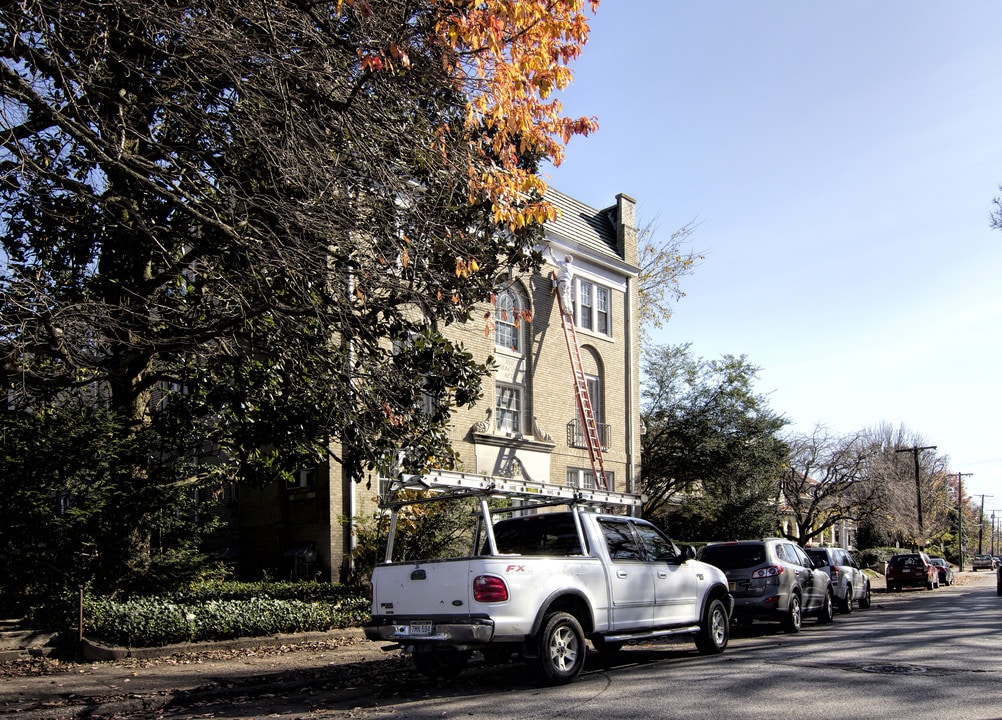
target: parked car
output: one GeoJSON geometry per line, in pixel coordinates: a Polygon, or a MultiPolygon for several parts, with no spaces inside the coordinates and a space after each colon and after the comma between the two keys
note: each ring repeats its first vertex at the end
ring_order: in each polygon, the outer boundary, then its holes
{"type": "Polygon", "coordinates": [[[994,557],[986,554],[975,555],[972,562],[972,570],[975,571],[985,569],[992,571],[996,570],[996,563],[994,557]]]}
{"type": "Polygon", "coordinates": [[[923,552],[895,554],[889,559],[885,577],[888,590],[892,592],[899,591],[902,587],[909,586],[925,587],[930,590],[939,586],[939,576],[938,569],[930,561],[930,557],[923,552]]]}
{"type": "Polygon", "coordinates": [[[815,568],[812,560],[801,547],[790,541],[778,538],[710,543],[700,549],[699,559],[722,570],[726,575],[730,592],[734,599],[733,618],[742,623],[750,623],[757,619],[764,620],[781,621],[787,632],[799,632],[803,617],[807,615],[815,615],[820,623],[831,623],[834,618],[834,596],[829,575],[815,568]]]}
{"type": "Polygon", "coordinates": [[[951,586],[954,581],[954,572],[949,564],[944,558],[936,557],[931,557],[930,561],[937,569],[939,577],[939,585],[951,586]]]}
{"type": "Polygon", "coordinates": [[[997,595],[1002,596],[1002,565],[1000,565],[997,571],[997,595]]]}
{"type": "Polygon", "coordinates": [[[859,567],[852,555],[844,548],[819,547],[806,549],[807,554],[814,562],[816,567],[829,575],[836,603],[840,611],[845,614],[851,613],[854,603],[861,609],[868,609],[871,604],[871,590],[869,578],[859,567]]]}

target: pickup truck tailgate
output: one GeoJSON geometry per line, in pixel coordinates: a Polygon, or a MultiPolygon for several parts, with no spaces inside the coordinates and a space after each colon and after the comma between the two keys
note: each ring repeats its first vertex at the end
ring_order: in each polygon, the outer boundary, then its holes
{"type": "Polygon", "coordinates": [[[420,614],[436,615],[468,612],[470,600],[470,563],[465,558],[439,561],[427,561],[379,566],[373,574],[373,615],[388,616],[404,612],[409,616],[420,614]]]}

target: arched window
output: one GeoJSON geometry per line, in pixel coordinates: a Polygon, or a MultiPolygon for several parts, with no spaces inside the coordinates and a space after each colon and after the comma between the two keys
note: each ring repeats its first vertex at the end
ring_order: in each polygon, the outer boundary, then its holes
{"type": "Polygon", "coordinates": [[[495,319],[495,345],[513,352],[521,354],[523,350],[523,315],[526,307],[525,302],[519,293],[514,288],[507,288],[496,294],[495,319]]]}
{"type": "Polygon", "coordinates": [[[528,335],[527,326],[529,317],[527,297],[520,285],[514,283],[496,293],[494,320],[498,365],[495,377],[495,428],[497,432],[512,435],[520,435],[529,429],[531,420],[530,401],[527,384],[529,380],[524,360],[528,335]]]}

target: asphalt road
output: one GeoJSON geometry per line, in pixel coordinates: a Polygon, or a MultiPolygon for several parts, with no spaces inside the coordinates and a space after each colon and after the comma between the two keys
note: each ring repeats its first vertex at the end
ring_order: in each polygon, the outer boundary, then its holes
{"type": "Polygon", "coordinates": [[[290,718],[374,720],[407,718],[524,719],[530,718],[619,719],[636,718],[805,720],[809,718],[947,718],[951,720],[1002,718],[1002,599],[996,595],[993,573],[965,573],[956,587],[875,594],[872,608],[839,616],[827,627],[807,619],[801,634],[789,635],[770,623],[734,629],[728,650],[721,656],[699,657],[690,641],[628,645],[609,666],[593,653],[581,678],[567,687],[541,688],[520,664],[492,668],[474,663],[466,673],[449,683],[434,683],[413,672],[409,662],[351,634],[282,645],[209,650],[147,660],[135,659],[79,666],[71,664],[7,674],[0,682],[0,720],[6,713],[24,720],[70,717],[111,718],[290,718]]]}
{"type": "Polygon", "coordinates": [[[761,718],[771,720],[804,720],[808,718],[934,718],[955,720],[1002,718],[1002,599],[996,595],[993,575],[984,573],[964,578],[969,584],[931,591],[919,590],[877,595],[873,608],[838,617],[833,625],[823,626],[809,620],[801,633],[791,636],[766,623],[736,631],[724,655],[702,658],[687,645],[644,645],[625,649],[615,667],[601,667],[595,658],[579,681],[565,687],[538,689],[523,672],[482,671],[460,683],[437,688],[428,684],[393,695],[375,695],[370,702],[351,709],[331,708],[311,715],[318,718],[428,718],[461,717],[473,720],[508,718],[573,718],[579,720],[618,718],[675,718],[682,720],[737,718],[761,718]]]}

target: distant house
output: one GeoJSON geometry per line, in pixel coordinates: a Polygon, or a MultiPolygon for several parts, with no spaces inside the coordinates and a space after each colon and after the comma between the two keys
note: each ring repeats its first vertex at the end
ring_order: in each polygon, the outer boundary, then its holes
{"type": "MultiPolygon", "coordinates": [[[[571,258],[573,310],[583,368],[596,415],[610,490],[637,492],[640,476],[640,440],[638,314],[638,239],[635,224],[635,200],[621,193],[609,208],[595,209],[552,189],[546,197],[559,209],[559,219],[545,226],[544,269],[533,276],[514,276],[497,291],[494,306],[485,304],[475,318],[493,312],[494,331],[485,335],[483,323],[472,322],[448,331],[480,359],[494,355],[498,370],[480,405],[454,412],[453,441],[464,472],[522,476],[528,479],[590,487],[595,483],[576,407],[574,381],[552,279],[560,261],[571,258]],[[522,309],[531,311],[531,322],[520,321],[522,309]]],[[[241,575],[251,579],[266,573],[278,578],[313,577],[337,582],[347,570],[352,544],[352,527],[341,520],[374,510],[378,487],[354,483],[343,476],[339,465],[304,469],[295,482],[254,490],[240,489],[238,554],[241,575]]]]}

